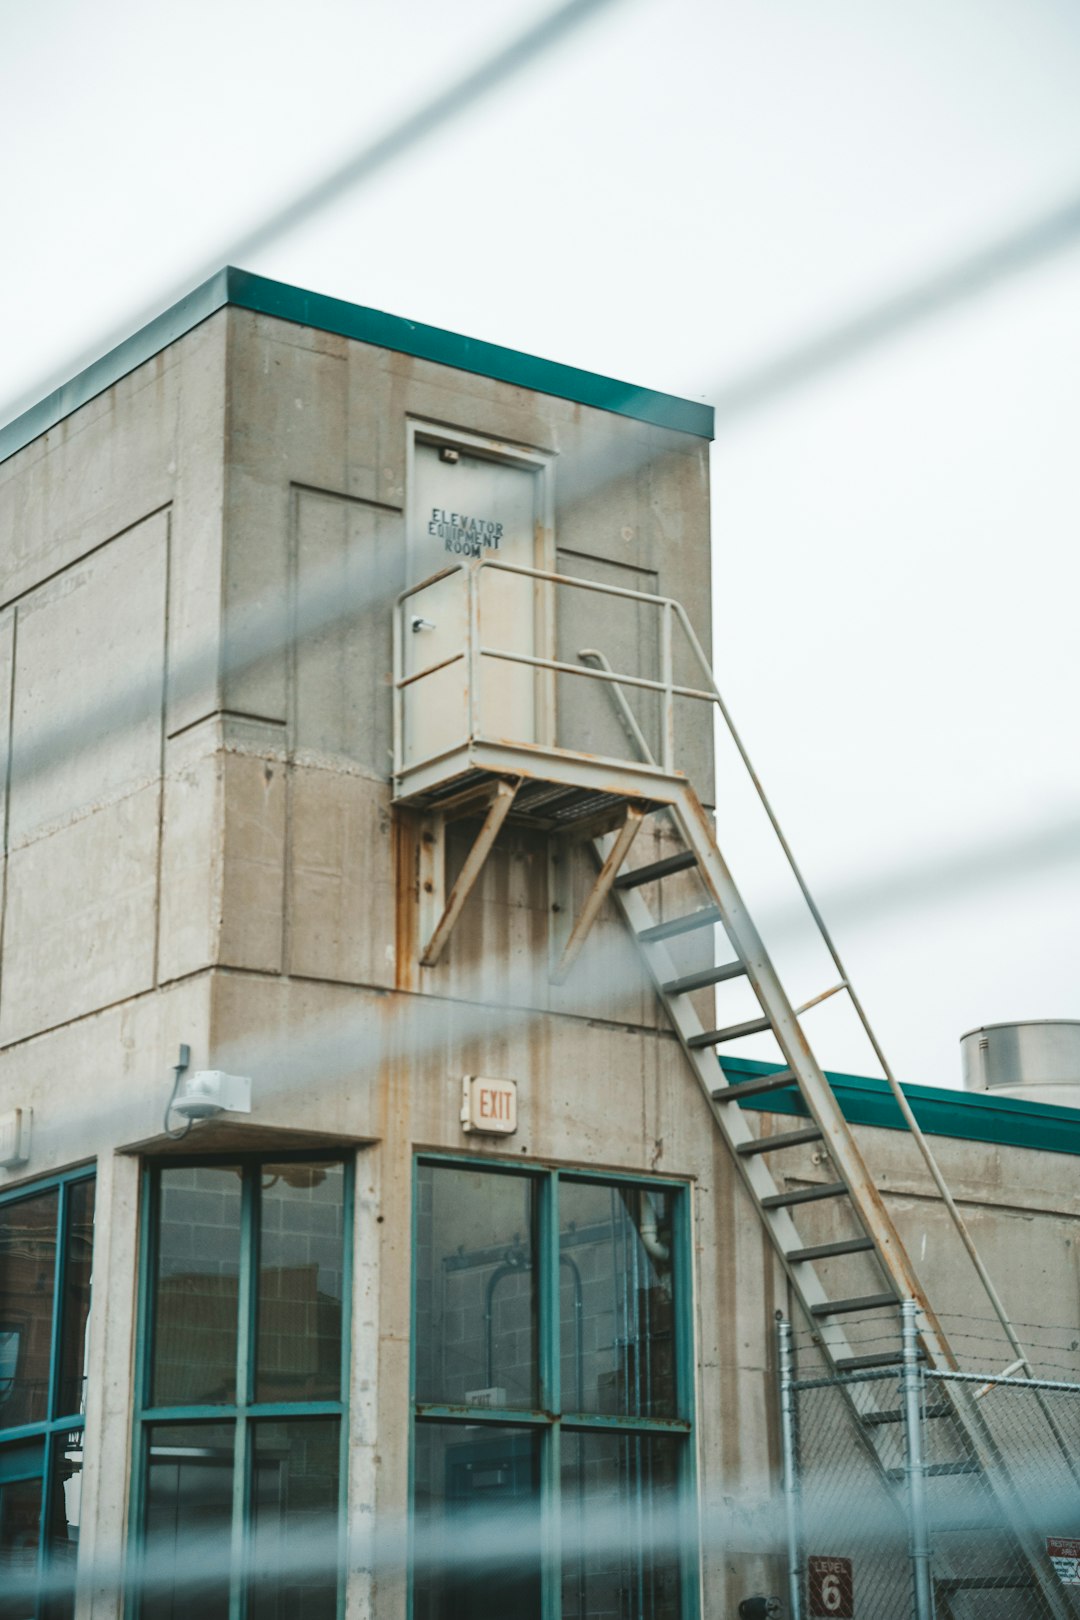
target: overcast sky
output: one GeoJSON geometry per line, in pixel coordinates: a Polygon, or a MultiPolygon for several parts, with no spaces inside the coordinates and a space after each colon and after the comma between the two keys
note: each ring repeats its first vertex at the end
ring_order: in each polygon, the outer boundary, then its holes
{"type": "MultiPolygon", "coordinates": [[[[958,1084],[958,1036],[973,1025],[1016,1018],[1080,1017],[1080,752],[1076,728],[1080,409],[1080,238],[1077,247],[723,427],[713,455],[717,675],[902,1079],[958,1084]]],[[[615,0],[572,40],[321,218],[247,261],[244,267],[340,297],[658,388],[712,401],[753,369],[1080,194],[1080,7],[1058,0],[615,0]]],[[[182,6],[130,0],[6,0],[0,66],[5,244],[0,273],[6,316],[0,394],[22,393],[212,258],[287,198],[548,8],[483,0],[188,1],[182,6]]],[[[828,981],[787,939],[771,867],[723,779],[720,838],[791,968],[793,999],[807,998],[828,981]]],[[[830,1004],[809,1028],[829,1066],[876,1072],[830,1004]]]]}

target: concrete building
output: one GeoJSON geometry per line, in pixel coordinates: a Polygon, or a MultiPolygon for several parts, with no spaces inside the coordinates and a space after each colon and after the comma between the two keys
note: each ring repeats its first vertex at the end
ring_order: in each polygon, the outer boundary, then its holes
{"type": "MultiPolygon", "coordinates": [[[[778,1469],[774,1317],[791,1309],[788,1276],[612,892],[596,889],[597,860],[673,863],[653,916],[664,929],[697,895],[658,784],[675,772],[711,800],[711,712],[667,599],[710,646],[709,409],[228,271],[0,435],[0,726],[4,755],[0,1048],[0,1555],[10,1574],[79,1569],[79,1599],[20,1598],[0,1615],[405,1616],[727,1617],[750,1591],[779,1588],[778,1563],[754,1522],[778,1469]],[[723,1543],[699,1534],[698,1502],[733,1505],[723,1543]],[[674,1506],[685,1534],[654,1549],[641,1526],[674,1506]],[[475,1550],[501,1540],[520,1554],[490,1568],[475,1550]]],[[[926,1092],[915,1104],[1018,1319],[1077,1327],[1078,1114],[1038,1103],[926,1092]]],[[[872,1081],[835,1086],[931,1301],[968,1319],[986,1316],[917,1157],[872,1081]]],[[[774,1132],[802,1100],[777,1086],[734,1111],[755,1131],[774,1132]]],[[[783,1187],[806,1190],[833,1178],[827,1146],[785,1159],[783,1187]]],[[[677,972],[709,974],[701,930],[669,938],[677,972]]],[[[708,1031],[713,989],[684,993],[708,1031]]],[[[1000,1358],[1000,1344],[963,1344],[970,1365],[1000,1358]]],[[[731,1082],[769,1068],[726,1059],[731,1082]]]]}

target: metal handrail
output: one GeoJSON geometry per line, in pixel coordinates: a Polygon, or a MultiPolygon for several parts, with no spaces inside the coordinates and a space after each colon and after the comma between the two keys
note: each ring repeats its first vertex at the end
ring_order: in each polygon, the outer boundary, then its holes
{"type": "MultiPolygon", "coordinates": [[[[656,760],[625,696],[617,679],[611,690],[626,731],[632,738],[642,755],[644,762],[655,767],[656,760]]],[[[614,676],[610,663],[604,654],[597,649],[580,649],[578,655],[579,660],[594,659],[602,671],[614,676]]]]}
{"type": "MultiPolygon", "coordinates": [[[[677,696],[710,701],[718,708],[821,937],[840,976],[839,988],[845,990],[881,1067],[885,1079],[1017,1360],[1033,1376],[1034,1370],[919,1123],[883,1051],[830,932],[812,894],[718,686],[714,672],[684,607],[676,599],[483,557],[472,564],[454,564],[398,594],[394,619],[395,771],[399,771],[402,688],[419,677],[403,677],[400,660],[400,608],[413,594],[457,572],[468,572],[469,612],[467,653],[470,670],[468,697],[470,736],[473,732],[476,660],[485,656],[608,683],[628,709],[619,685],[630,685],[664,693],[663,770],[673,770],[673,699],[677,696]],[[519,575],[550,584],[638,602],[661,609],[661,681],[618,675],[608,669],[591,669],[481,646],[479,638],[479,574],[484,569],[519,575]],[[677,619],[709,690],[675,686],[672,672],[672,622],[677,619]]],[[[820,996],[801,1010],[806,1011],[820,996]]]]}

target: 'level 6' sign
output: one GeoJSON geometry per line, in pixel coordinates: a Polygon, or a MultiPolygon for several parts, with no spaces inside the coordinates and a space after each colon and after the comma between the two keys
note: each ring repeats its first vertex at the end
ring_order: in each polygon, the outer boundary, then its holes
{"type": "Polygon", "coordinates": [[[517,1106],[516,1081],[479,1076],[465,1076],[463,1082],[461,1121],[464,1132],[502,1135],[515,1133],[517,1126],[517,1106]]]}
{"type": "Polygon", "coordinates": [[[854,1592],[852,1559],[845,1557],[809,1556],[807,1563],[809,1607],[811,1616],[825,1620],[854,1620],[854,1592]]]}

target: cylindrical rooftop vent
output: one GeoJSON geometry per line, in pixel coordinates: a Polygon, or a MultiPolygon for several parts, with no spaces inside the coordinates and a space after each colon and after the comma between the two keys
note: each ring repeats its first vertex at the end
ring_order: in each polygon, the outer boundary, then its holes
{"type": "Polygon", "coordinates": [[[1076,1108],[1080,1108],[1080,1020],[1033,1020],[1021,1022],[993,1024],[974,1029],[961,1037],[964,1087],[969,1090],[1076,1108]]]}

